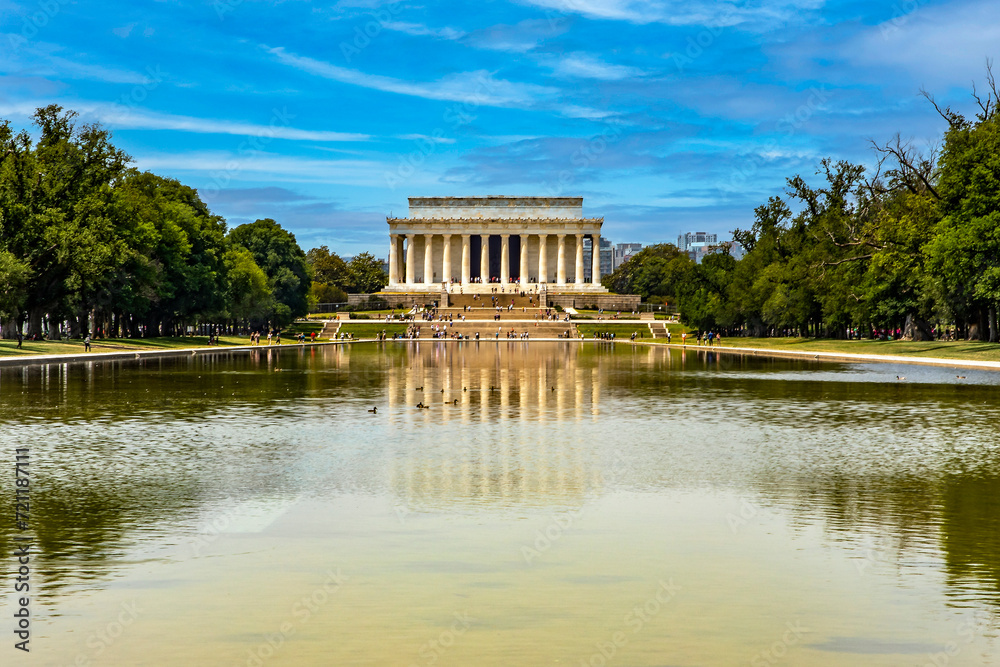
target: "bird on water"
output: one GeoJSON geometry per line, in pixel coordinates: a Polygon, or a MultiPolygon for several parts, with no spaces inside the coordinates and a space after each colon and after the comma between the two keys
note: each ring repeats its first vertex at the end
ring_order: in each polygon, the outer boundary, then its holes
{"type": "Polygon", "coordinates": [[[377,406],[368,410],[369,413],[377,413],[377,406]]]}

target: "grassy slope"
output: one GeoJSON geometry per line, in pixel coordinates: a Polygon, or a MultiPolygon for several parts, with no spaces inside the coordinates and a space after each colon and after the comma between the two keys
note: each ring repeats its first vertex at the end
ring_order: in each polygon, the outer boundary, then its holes
{"type": "MultiPolygon", "coordinates": [[[[1000,345],[976,341],[872,341],[868,340],[856,341],[792,338],[724,338],[722,346],[795,351],[907,356],[986,361],[1000,361],[1000,345]]],[[[679,339],[675,336],[673,342],[679,344],[679,339]]],[[[657,342],[667,342],[660,338],[657,342]]]]}
{"type": "Polygon", "coordinates": [[[386,334],[390,339],[393,333],[400,334],[405,334],[408,325],[403,323],[390,323],[374,321],[354,320],[343,322],[338,333],[351,333],[357,338],[374,338],[376,334],[384,330],[386,334]]]}
{"type": "MultiPolygon", "coordinates": [[[[208,336],[196,336],[194,337],[164,337],[140,339],[92,339],[92,352],[110,352],[128,350],[173,349],[200,347],[207,347],[208,336]]],[[[0,356],[32,355],[75,354],[84,353],[84,345],[81,339],[75,340],[51,341],[24,341],[21,349],[16,349],[16,340],[0,340],[0,356]]],[[[243,337],[222,336],[219,340],[220,346],[247,345],[250,339],[243,337]]]]}
{"type": "MultiPolygon", "coordinates": [[[[622,323],[614,321],[591,322],[585,321],[574,321],[578,332],[591,339],[595,332],[615,332],[617,339],[630,337],[633,330],[646,339],[650,339],[651,335],[647,321],[627,323],[622,323]]],[[[691,330],[680,324],[671,323],[667,325],[675,341],[679,341],[679,335],[683,331],[691,330]]],[[[664,322],[655,322],[659,331],[664,322]]]]}

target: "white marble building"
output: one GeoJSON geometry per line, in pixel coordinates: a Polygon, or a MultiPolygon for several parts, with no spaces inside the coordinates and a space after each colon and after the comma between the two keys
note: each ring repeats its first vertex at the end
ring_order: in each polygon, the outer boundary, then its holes
{"type": "Polygon", "coordinates": [[[522,197],[486,196],[482,197],[409,197],[410,218],[387,218],[390,233],[389,284],[383,291],[406,293],[449,291],[453,293],[487,291],[500,285],[517,286],[526,291],[534,291],[544,286],[548,293],[607,293],[600,283],[601,272],[598,260],[590,268],[591,281],[585,281],[583,243],[585,237],[599,239],[604,218],[584,218],[581,197],[522,197]]]}

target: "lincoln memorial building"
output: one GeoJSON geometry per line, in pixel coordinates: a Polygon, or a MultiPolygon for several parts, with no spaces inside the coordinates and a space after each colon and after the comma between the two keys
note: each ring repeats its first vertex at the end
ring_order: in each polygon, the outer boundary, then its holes
{"type": "Polygon", "coordinates": [[[599,295],[609,291],[600,284],[599,252],[592,252],[591,281],[584,282],[584,240],[588,239],[598,249],[603,218],[584,218],[581,197],[523,197],[485,196],[481,197],[410,197],[408,218],[387,218],[390,233],[389,282],[383,293],[464,293],[489,292],[502,286],[505,291],[545,292],[550,295],[573,293],[599,295]]]}

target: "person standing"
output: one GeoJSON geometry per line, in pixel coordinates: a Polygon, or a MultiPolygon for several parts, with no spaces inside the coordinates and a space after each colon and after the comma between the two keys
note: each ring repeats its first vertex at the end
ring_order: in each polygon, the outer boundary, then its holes
{"type": "Polygon", "coordinates": [[[23,334],[20,329],[21,328],[18,328],[16,336],[17,340],[17,349],[21,349],[22,347],[23,338],[23,334]]]}
{"type": "Polygon", "coordinates": [[[84,340],[85,352],[89,352],[91,348],[91,337],[89,333],[89,332],[85,335],[84,340]]]}

